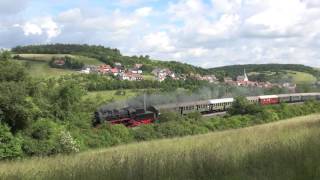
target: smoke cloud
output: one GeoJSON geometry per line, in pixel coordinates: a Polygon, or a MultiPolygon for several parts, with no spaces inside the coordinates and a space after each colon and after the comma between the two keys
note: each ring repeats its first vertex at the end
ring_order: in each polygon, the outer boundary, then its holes
{"type": "Polygon", "coordinates": [[[149,106],[167,104],[188,102],[204,100],[213,99],[232,97],[241,96],[254,96],[263,95],[265,91],[261,88],[253,87],[238,87],[218,85],[213,85],[208,87],[204,87],[197,89],[192,92],[188,90],[183,89],[179,89],[174,92],[164,92],[146,93],[142,93],[138,96],[127,100],[113,102],[102,106],[101,109],[109,110],[127,107],[142,108],[144,107],[144,101],[147,107],[149,106]]]}

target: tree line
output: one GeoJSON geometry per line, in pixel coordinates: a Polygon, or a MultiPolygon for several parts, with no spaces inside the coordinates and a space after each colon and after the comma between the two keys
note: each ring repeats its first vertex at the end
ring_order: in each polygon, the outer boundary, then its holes
{"type": "MultiPolygon", "coordinates": [[[[281,73],[286,70],[293,71],[303,72],[311,74],[318,78],[320,77],[320,71],[314,68],[308,66],[297,64],[250,64],[246,65],[236,65],[226,66],[208,69],[210,70],[208,71],[215,72],[218,77],[227,77],[225,76],[231,77],[235,80],[237,76],[242,75],[243,75],[245,69],[247,73],[254,72],[276,72],[276,75],[281,73]]],[[[268,77],[268,76],[264,74],[260,74],[258,75],[254,75],[252,76],[253,80],[262,81],[266,81],[271,79],[275,79],[277,78],[268,77]]]]}

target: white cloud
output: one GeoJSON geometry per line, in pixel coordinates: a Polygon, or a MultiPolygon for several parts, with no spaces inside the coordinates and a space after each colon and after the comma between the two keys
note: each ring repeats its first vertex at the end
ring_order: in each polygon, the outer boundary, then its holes
{"type": "Polygon", "coordinates": [[[259,5],[263,4],[266,8],[265,10],[259,13],[255,14],[246,20],[246,23],[253,25],[261,25],[266,28],[267,31],[274,32],[278,32],[283,33],[287,31],[300,22],[303,18],[303,16],[306,10],[306,7],[304,3],[303,3],[299,0],[280,0],[282,1],[274,0],[269,0],[259,4],[259,5]]]}
{"type": "Polygon", "coordinates": [[[208,12],[207,10],[206,12],[206,7],[202,1],[200,0],[181,0],[177,3],[170,3],[168,9],[168,13],[175,19],[177,19],[188,20],[188,19],[200,16],[204,13],[208,12]]]}
{"type": "Polygon", "coordinates": [[[175,50],[175,48],[172,44],[172,42],[170,38],[166,32],[158,32],[154,33],[150,33],[143,37],[142,46],[141,48],[144,48],[148,50],[146,51],[153,52],[151,51],[164,52],[171,52],[175,50]]]}
{"type": "Polygon", "coordinates": [[[152,10],[152,7],[143,7],[135,10],[135,14],[138,16],[143,17],[149,16],[152,12],[153,8],[152,10]]]}
{"type": "Polygon", "coordinates": [[[36,35],[41,35],[45,34],[47,36],[47,40],[49,41],[53,38],[59,35],[61,31],[57,23],[53,21],[51,17],[44,17],[42,18],[37,18],[30,21],[28,21],[21,25],[20,24],[16,24],[15,27],[20,27],[23,31],[25,36],[36,35]]]}
{"type": "MultiPolygon", "coordinates": [[[[22,16],[26,5],[19,5],[20,0],[11,0],[17,4],[13,11],[0,12],[0,46],[9,46],[33,43],[42,43],[51,42],[99,44],[120,49],[123,53],[133,55],[148,54],[157,59],[171,59],[208,67],[230,64],[261,63],[275,62],[288,63],[302,63],[310,65],[320,65],[320,53],[318,49],[320,45],[320,1],[316,0],[191,0],[175,0],[168,2],[156,0],[121,0],[97,7],[85,6],[80,3],[76,3],[65,11],[58,11],[57,15],[50,13],[50,7],[45,11],[38,7],[27,7],[28,16],[22,16]]],[[[0,6],[0,10],[5,11],[5,8],[0,6]]],[[[0,5],[5,1],[0,0],[0,5]]]]}
{"type": "Polygon", "coordinates": [[[225,14],[221,16],[219,20],[213,23],[207,23],[199,27],[197,28],[199,28],[198,32],[201,34],[209,36],[224,36],[227,32],[231,32],[232,30],[236,30],[237,27],[236,27],[239,22],[239,15],[225,14]]]}
{"type": "Polygon", "coordinates": [[[243,0],[211,0],[212,3],[214,7],[214,9],[218,11],[219,12],[226,13],[230,13],[231,11],[231,13],[238,10],[241,6],[243,0]]]}
{"type": "Polygon", "coordinates": [[[58,15],[57,19],[62,22],[75,22],[81,20],[82,16],[81,14],[81,10],[78,8],[73,8],[75,9],[70,9],[66,11],[62,12],[58,15]]]}

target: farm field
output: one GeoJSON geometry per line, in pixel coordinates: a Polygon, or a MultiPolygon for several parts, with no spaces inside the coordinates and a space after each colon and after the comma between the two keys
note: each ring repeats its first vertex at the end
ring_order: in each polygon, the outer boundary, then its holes
{"type": "Polygon", "coordinates": [[[275,80],[275,78],[279,78],[280,75],[280,78],[287,79],[289,78],[293,80],[291,81],[296,84],[311,84],[316,82],[317,80],[317,78],[311,74],[303,72],[294,71],[290,71],[286,70],[280,72],[279,76],[276,76],[276,73],[272,71],[255,72],[251,72],[247,74],[252,75],[264,74],[270,77],[272,79],[270,80],[275,80]],[[276,77],[271,77],[274,76],[276,77]]]}
{"type": "Polygon", "coordinates": [[[31,76],[34,77],[38,77],[42,78],[53,77],[75,73],[78,73],[75,71],[64,69],[51,68],[48,64],[47,62],[43,62],[39,61],[39,62],[34,61],[20,60],[13,60],[15,61],[23,63],[26,63],[26,68],[31,76]]]}
{"type": "Polygon", "coordinates": [[[110,148],[90,151],[75,155],[40,158],[33,158],[19,161],[5,162],[0,163],[0,178],[5,179],[105,179],[183,179],[255,179],[320,179],[320,154],[320,144],[319,140],[320,132],[320,114],[290,119],[268,124],[260,125],[242,129],[230,130],[194,136],[137,143],[110,148]]]}
{"type": "MultiPolygon", "coordinates": [[[[72,70],[64,69],[51,68],[48,64],[52,57],[62,57],[67,55],[68,54],[19,54],[22,58],[26,58],[26,60],[15,60],[15,61],[27,63],[27,68],[31,76],[36,77],[53,77],[70,74],[74,73],[78,73],[77,72],[72,70]]],[[[103,63],[96,59],[83,56],[72,55],[68,55],[80,61],[87,65],[98,65],[103,63]]]]}
{"type": "Polygon", "coordinates": [[[316,77],[313,76],[313,75],[306,73],[294,71],[287,71],[289,76],[293,78],[293,82],[297,84],[305,83],[308,84],[315,83],[317,81],[316,77]]]}

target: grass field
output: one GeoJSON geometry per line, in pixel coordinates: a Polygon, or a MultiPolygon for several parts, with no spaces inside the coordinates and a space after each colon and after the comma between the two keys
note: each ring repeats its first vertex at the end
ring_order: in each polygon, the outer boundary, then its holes
{"type": "Polygon", "coordinates": [[[307,84],[311,84],[316,82],[317,81],[316,77],[313,76],[313,75],[306,73],[294,71],[287,71],[288,75],[293,78],[293,82],[297,84],[305,83],[307,84]]]}
{"type": "MultiPolygon", "coordinates": [[[[23,58],[29,59],[27,60],[15,60],[17,61],[27,63],[27,68],[31,76],[36,77],[53,77],[70,74],[74,73],[78,73],[75,71],[64,69],[51,68],[48,63],[52,58],[53,57],[62,57],[67,55],[68,54],[18,54],[23,58]],[[31,59],[33,60],[28,60],[31,59]]],[[[83,56],[72,55],[68,55],[80,61],[87,65],[98,65],[102,64],[102,62],[96,59],[83,56]]]]}
{"type": "MultiPolygon", "coordinates": [[[[300,84],[312,84],[316,82],[317,80],[317,78],[311,74],[306,73],[302,72],[294,71],[290,71],[286,70],[288,71],[281,71],[280,73],[280,77],[285,78],[283,79],[288,79],[289,76],[292,79],[293,83],[300,84]]],[[[257,75],[261,73],[262,73],[268,76],[272,76],[276,74],[275,72],[269,71],[266,71],[262,72],[251,72],[247,74],[252,75],[257,75]]],[[[276,78],[279,78],[277,75],[276,78]]]]}
{"type": "Polygon", "coordinates": [[[153,141],[119,146],[113,148],[90,151],[75,155],[28,159],[19,161],[5,162],[0,163],[0,178],[5,179],[57,179],[61,180],[68,179],[126,179],[130,180],[141,179],[157,179],[161,180],[178,179],[188,180],[193,179],[254,180],[316,179],[320,179],[320,118],[318,114],[267,124],[241,129],[224,131],[202,135],[171,139],[153,141]]]}
{"type": "Polygon", "coordinates": [[[125,92],[125,95],[118,95],[116,94],[117,90],[109,90],[107,91],[103,91],[87,92],[89,93],[82,98],[87,99],[96,99],[101,102],[108,102],[113,100],[114,101],[124,100],[129,99],[138,95],[139,93],[138,91],[128,90],[121,90],[125,92]]]}
{"type": "Polygon", "coordinates": [[[18,60],[13,60],[15,61],[23,63],[26,63],[29,74],[33,77],[45,78],[50,77],[55,77],[68,74],[77,73],[76,71],[75,71],[64,69],[51,68],[48,64],[47,62],[43,62],[39,61],[39,62],[34,61],[18,60]]]}

